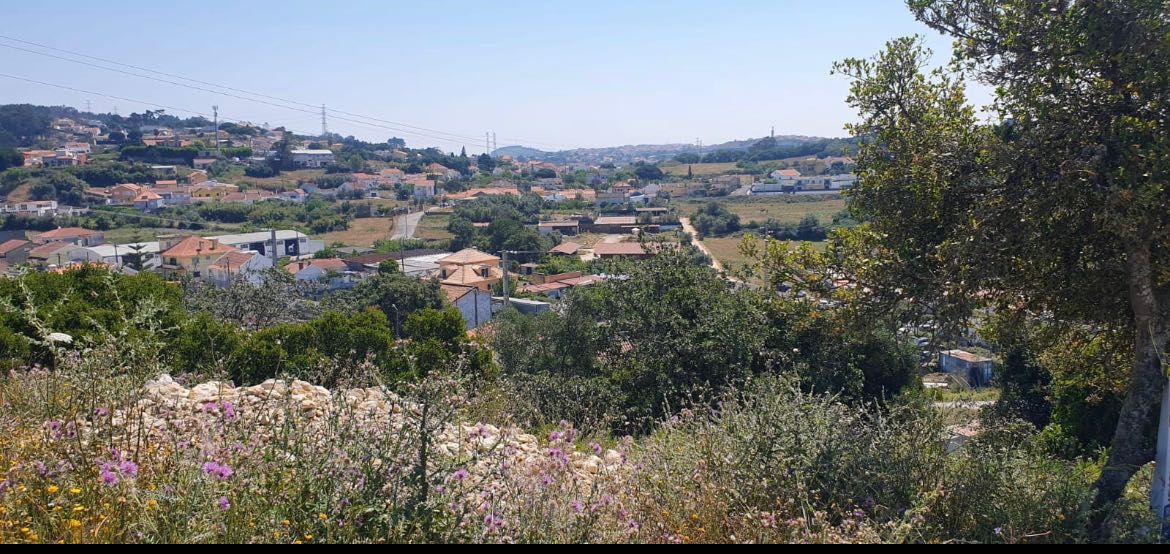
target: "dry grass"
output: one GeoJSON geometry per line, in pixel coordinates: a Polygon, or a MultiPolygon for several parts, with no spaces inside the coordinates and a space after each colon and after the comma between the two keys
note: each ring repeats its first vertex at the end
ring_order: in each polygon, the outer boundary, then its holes
{"type": "Polygon", "coordinates": [[[267,178],[261,178],[247,177],[240,174],[229,174],[229,178],[222,179],[227,182],[234,182],[249,183],[259,188],[270,190],[291,190],[297,188],[298,181],[310,181],[314,179],[325,175],[325,171],[320,169],[306,169],[304,170],[286,171],[275,177],[267,178]]]}
{"type": "Polygon", "coordinates": [[[711,163],[687,164],[682,164],[666,166],[661,168],[665,173],[669,175],[685,177],[688,173],[688,166],[692,169],[694,176],[710,176],[719,175],[728,172],[737,172],[739,169],[735,162],[729,163],[711,163]]]}
{"type": "Polygon", "coordinates": [[[419,223],[417,230],[414,233],[414,238],[425,240],[448,240],[454,237],[447,229],[450,219],[450,214],[428,214],[423,216],[419,223]]]}
{"type": "Polygon", "coordinates": [[[705,200],[699,199],[686,200],[677,203],[680,214],[689,216],[708,202],[717,202],[723,204],[726,208],[740,217],[741,223],[745,224],[752,221],[762,223],[769,219],[775,219],[781,222],[797,223],[807,214],[813,214],[824,224],[831,223],[833,216],[846,207],[846,200],[835,195],[825,195],[826,197],[808,201],[809,196],[767,196],[725,197],[705,200]]]}
{"type": "MultiPolygon", "coordinates": [[[[710,237],[701,241],[724,266],[727,271],[732,272],[742,269],[750,260],[738,251],[743,237],[737,236],[729,237],[710,237]]],[[[824,250],[826,242],[813,242],[812,245],[819,250],[824,250]]],[[[795,241],[789,241],[789,246],[794,247],[799,243],[795,241]]]]}
{"type": "Polygon", "coordinates": [[[394,227],[394,217],[386,217],[382,218],[361,218],[352,220],[347,231],[336,231],[316,236],[328,245],[338,242],[351,246],[373,246],[376,241],[390,238],[394,227]]]}

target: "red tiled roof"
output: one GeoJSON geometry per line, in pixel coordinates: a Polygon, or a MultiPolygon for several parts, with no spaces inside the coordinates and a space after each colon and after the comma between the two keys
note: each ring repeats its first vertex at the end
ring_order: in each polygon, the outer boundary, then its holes
{"type": "Polygon", "coordinates": [[[73,244],[61,242],[51,242],[33,249],[29,251],[28,256],[31,258],[40,258],[47,259],[52,254],[62,249],[75,246],[73,244]]]}
{"type": "Polygon", "coordinates": [[[60,228],[40,233],[37,238],[55,239],[60,238],[87,237],[101,234],[101,232],[77,227],[69,227],[65,228],[60,228]]]}
{"type": "Polygon", "coordinates": [[[213,269],[222,269],[226,270],[237,269],[247,263],[259,254],[255,252],[230,252],[222,257],[208,268],[213,269]]]}
{"type": "Polygon", "coordinates": [[[473,248],[467,248],[438,260],[438,264],[453,264],[457,265],[478,264],[494,264],[499,262],[500,258],[485,253],[473,248]]]}
{"type": "Polygon", "coordinates": [[[582,245],[572,242],[565,242],[549,250],[552,253],[571,255],[576,254],[580,249],[582,245]]]}
{"type": "Polygon", "coordinates": [[[476,290],[475,287],[447,284],[441,285],[441,290],[452,303],[456,302],[461,298],[474,290],[476,290]]]}
{"type": "Polygon", "coordinates": [[[161,254],[165,257],[185,258],[203,255],[225,254],[237,251],[234,247],[222,244],[217,241],[196,236],[189,236],[161,254]]]}
{"type": "Polygon", "coordinates": [[[29,241],[17,239],[13,239],[0,244],[0,255],[4,255],[25,245],[29,244],[29,241]]]}
{"type": "Polygon", "coordinates": [[[349,268],[345,261],[338,258],[328,258],[326,259],[314,259],[296,262],[290,264],[285,268],[288,273],[295,274],[307,268],[316,267],[326,271],[344,271],[349,268]]]}

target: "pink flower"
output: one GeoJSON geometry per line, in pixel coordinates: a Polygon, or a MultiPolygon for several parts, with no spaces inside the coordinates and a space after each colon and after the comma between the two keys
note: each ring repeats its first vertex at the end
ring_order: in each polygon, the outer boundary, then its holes
{"type": "Polygon", "coordinates": [[[220,510],[224,511],[228,511],[230,509],[231,505],[229,501],[225,496],[222,496],[218,499],[217,504],[220,510]]]}
{"type": "Polygon", "coordinates": [[[139,469],[136,463],[129,461],[123,461],[119,466],[119,472],[124,475],[133,477],[137,475],[139,469]]]}
{"type": "Polygon", "coordinates": [[[222,481],[231,477],[234,473],[231,467],[225,464],[221,464],[213,461],[210,461],[203,464],[202,471],[207,475],[212,476],[222,481]]]}

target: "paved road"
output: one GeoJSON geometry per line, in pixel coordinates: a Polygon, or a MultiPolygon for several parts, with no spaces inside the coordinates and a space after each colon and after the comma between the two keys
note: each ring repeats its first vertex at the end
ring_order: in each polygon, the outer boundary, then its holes
{"type": "Polygon", "coordinates": [[[396,217],[395,220],[394,230],[391,236],[391,240],[397,240],[401,239],[412,238],[422,217],[424,216],[425,212],[420,211],[396,217]]]}
{"type": "Polygon", "coordinates": [[[698,232],[691,224],[689,218],[680,218],[680,222],[682,227],[687,233],[691,235],[694,240],[694,244],[711,260],[711,266],[717,271],[724,271],[723,265],[707,248],[700,239],[698,232]]]}

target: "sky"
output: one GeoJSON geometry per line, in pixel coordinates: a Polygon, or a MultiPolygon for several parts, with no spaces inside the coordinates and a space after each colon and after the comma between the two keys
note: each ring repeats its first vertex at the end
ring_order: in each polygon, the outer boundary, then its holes
{"type": "Polygon", "coordinates": [[[298,133],[320,133],[320,104],[326,104],[328,131],[379,142],[397,135],[413,147],[436,146],[448,151],[483,152],[485,132],[495,132],[498,146],[521,144],[546,150],[640,144],[719,142],[765,136],[769,133],[837,137],[857,115],[845,104],[848,79],[829,74],[834,60],[874,55],[892,37],[921,34],[941,64],[950,55],[950,41],[915,21],[901,0],[681,0],[411,1],[206,1],[198,3],[125,0],[106,2],[56,0],[48,18],[43,4],[22,1],[5,7],[0,38],[0,103],[66,105],[125,115],[168,105],[167,113],[185,117],[208,113],[217,104],[222,120],[284,126],[298,133]],[[150,75],[168,83],[128,74],[150,75]],[[126,65],[170,74],[149,73],[126,65]]]}

